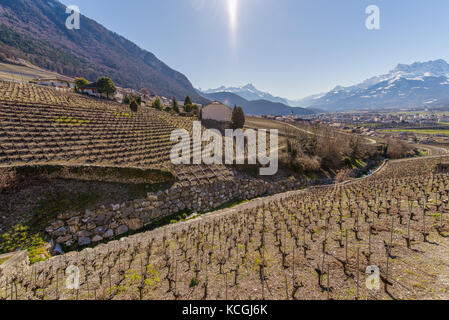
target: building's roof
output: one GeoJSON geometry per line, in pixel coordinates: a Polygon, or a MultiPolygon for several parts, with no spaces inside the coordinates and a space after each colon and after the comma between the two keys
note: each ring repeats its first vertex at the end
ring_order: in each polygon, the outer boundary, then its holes
{"type": "Polygon", "coordinates": [[[97,83],[95,82],[93,83],[91,83],[87,85],[83,86],[79,88],[80,90],[87,89],[96,89],[97,87],[97,83]]]}
{"type": "Polygon", "coordinates": [[[214,106],[221,106],[229,109],[231,110],[233,109],[220,102],[216,101],[215,101],[210,104],[204,107],[205,108],[211,107],[214,106]]]}

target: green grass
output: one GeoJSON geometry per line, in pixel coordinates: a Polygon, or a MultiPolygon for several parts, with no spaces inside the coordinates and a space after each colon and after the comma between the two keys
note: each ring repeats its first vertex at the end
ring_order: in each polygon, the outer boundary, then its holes
{"type": "Polygon", "coordinates": [[[48,259],[50,257],[49,253],[45,250],[45,242],[41,234],[34,232],[27,226],[17,225],[7,233],[0,235],[0,254],[13,252],[19,250],[28,250],[29,259],[31,264],[48,259]]]}
{"type": "Polygon", "coordinates": [[[45,247],[46,244],[44,230],[50,223],[55,220],[58,214],[71,210],[83,211],[98,201],[99,196],[92,192],[86,193],[77,193],[61,192],[54,195],[49,195],[44,199],[40,200],[33,210],[34,214],[30,220],[25,224],[19,224],[10,229],[7,233],[0,235],[0,254],[13,252],[19,250],[27,250],[31,264],[48,259],[50,256],[45,247]]]}
{"type": "Polygon", "coordinates": [[[449,129],[390,129],[388,130],[381,130],[378,132],[385,133],[412,133],[430,135],[442,135],[449,136],[449,129]]]}

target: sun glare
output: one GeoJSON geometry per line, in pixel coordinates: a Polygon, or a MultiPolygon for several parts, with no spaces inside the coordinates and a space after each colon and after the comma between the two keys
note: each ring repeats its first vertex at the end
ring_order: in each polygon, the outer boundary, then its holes
{"type": "Polygon", "coordinates": [[[233,38],[234,38],[236,34],[237,24],[238,3],[238,0],[226,0],[228,1],[228,5],[229,19],[231,33],[233,38]]]}

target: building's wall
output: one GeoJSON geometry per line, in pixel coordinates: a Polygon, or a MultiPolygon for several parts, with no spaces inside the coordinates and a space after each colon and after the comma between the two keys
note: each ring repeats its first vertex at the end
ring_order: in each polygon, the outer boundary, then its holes
{"type": "Polygon", "coordinates": [[[87,93],[90,96],[92,96],[100,98],[101,96],[101,94],[97,93],[95,90],[91,89],[86,89],[82,90],[83,93],[87,93]]]}
{"type": "Polygon", "coordinates": [[[202,113],[202,119],[207,120],[211,120],[227,122],[231,121],[232,113],[231,109],[223,105],[210,105],[203,108],[202,113]]]}

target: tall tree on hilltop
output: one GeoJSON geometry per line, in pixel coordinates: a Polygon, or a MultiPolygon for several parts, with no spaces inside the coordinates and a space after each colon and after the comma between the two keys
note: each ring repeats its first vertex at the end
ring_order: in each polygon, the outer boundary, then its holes
{"type": "Polygon", "coordinates": [[[172,106],[174,111],[177,113],[179,113],[179,109],[178,102],[175,97],[172,102],[172,106]]]}
{"type": "Polygon", "coordinates": [[[191,96],[187,96],[185,99],[184,104],[184,106],[191,105],[192,105],[192,101],[190,97],[191,96]]]}
{"type": "Polygon", "coordinates": [[[237,129],[243,129],[243,128],[245,124],[245,116],[242,108],[235,105],[234,109],[233,109],[231,121],[232,123],[232,127],[234,130],[237,129]]]}

